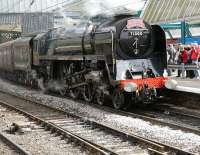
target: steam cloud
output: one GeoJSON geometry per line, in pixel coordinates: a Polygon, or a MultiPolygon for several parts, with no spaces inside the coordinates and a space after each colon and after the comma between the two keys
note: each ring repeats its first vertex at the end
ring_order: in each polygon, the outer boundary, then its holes
{"type": "Polygon", "coordinates": [[[125,0],[127,1],[121,0],[87,0],[88,1],[83,1],[85,2],[83,7],[84,13],[88,15],[89,16],[94,16],[100,14],[104,14],[110,16],[120,13],[127,13],[127,11],[132,12],[140,10],[144,5],[145,1],[143,0],[125,0]]]}
{"type": "MultiPolygon", "coordinates": [[[[117,14],[131,13],[133,14],[134,12],[139,10],[144,6],[145,0],[96,0],[83,0],[79,3],[78,1],[78,5],[76,5],[72,5],[72,9],[73,11],[73,6],[77,9],[81,11],[81,15],[80,19],[74,19],[68,16],[66,16],[66,11],[70,11],[70,6],[69,4],[69,8],[65,9],[67,8],[61,6],[57,9],[57,13],[61,16],[63,17],[63,21],[60,25],[56,26],[62,28],[57,30],[59,32],[55,34],[59,34],[59,37],[64,37],[70,34],[71,33],[76,34],[80,34],[84,32],[86,26],[83,22],[83,19],[85,23],[90,17],[93,17],[100,14],[103,15],[107,16],[111,16],[111,17],[117,14]]],[[[74,0],[72,4],[74,4],[75,4],[76,0],[74,0]]]]}

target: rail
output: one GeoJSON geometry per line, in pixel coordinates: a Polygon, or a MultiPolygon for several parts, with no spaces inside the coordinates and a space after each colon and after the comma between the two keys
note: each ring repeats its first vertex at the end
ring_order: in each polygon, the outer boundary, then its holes
{"type": "Polygon", "coordinates": [[[3,133],[0,132],[0,139],[6,143],[11,147],[16,150],[16,151],[20,153],[20,155],[30,155],[32,154],[28,152],[21,147],[21,146],[14,142],[3,134],[3,133]]]}

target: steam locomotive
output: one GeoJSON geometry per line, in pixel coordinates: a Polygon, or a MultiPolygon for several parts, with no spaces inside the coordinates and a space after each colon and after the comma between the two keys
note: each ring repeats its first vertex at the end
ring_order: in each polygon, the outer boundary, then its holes
{"type": "Polygon", "coordinates": [[[50,30],[49,32],[24,36],[16,40],[10,42],[4,43],[0,45],[0,65],[1,75],[11,80],[17,81],[24,84],[33,86],[38,84],[42,90],[52,89],[57,91],[63,96],[68,95],[74,99],[81,98],[88,102],[95,102],[101,105],[104,104],[106,98],[110,98],[115,109],[122,109],[126,104],[139,102],[148,104],[154,102],[159,94],[159,90],[164,87],[164,83],[163,72],[167,65],[166,58],[166,43],[165,34],[161,27],[157,25],[150,25],[141,19],[130,16],[122,16],[110,17],[98,16],[93,18],[89,22],[76,25],[72,28],[50,30]]]}

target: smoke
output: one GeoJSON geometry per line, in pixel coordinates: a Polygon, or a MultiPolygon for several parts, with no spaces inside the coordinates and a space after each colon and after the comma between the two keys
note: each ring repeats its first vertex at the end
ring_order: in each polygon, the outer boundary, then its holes
{"type": "Polygon", "coordinates": [[[43,78],[39,78],[41,79],[37,79],[38,86],[43,93],[45,93],[46,89],[43,82],[43,78]]]}
{"type": "Polygon", "coordinates": [[[62,82],[61,81],[57,81],[53,80],[51,81],[49,81],[48,84],[47,88],[50,90],[54,90],[57,91],[65,89],[64,88],[64,86],[62,82]]]}
{"type": "Polygon", "coordinates": [[[38,79],[37,78],[38,85],[39,89],[40,87],[41,93],[45,93],[49,91],[58,92],[65,89],[65,88],[62,82],[60,81],[51,80],[45,85],[47,86],[44,86],[43,79],[42,78],[38,79]]]}
{"type": "Polygon", "coordinates": [[[56,16],[57,17],[53,20],[56,20],[56,26],[54,27],[71,27],[78,24],[79,22],[80,24],[80,19],[73,19],[73,17],[69,15],[65,14],[67,13],[65,8],[61,7],[60,7],[58,8],[57,8],[55,12],[56,16]]]}
{"type": "MultiPolygon", "coordinates": [[[[105,3],[101,2],[103,1],[97,0],[89,0],[85,2],[83,6],[84,13],[88,16],[94,16],[99,14],[103,14],[106,13],[102,11],[104,10],[104,11],[109,9],[110,5],[110,4],[106,2],[109,0],[104,0],[105,3]],[[107,3],[109,5],[104,5],[107,3]]],[[[106,12],[107,15],[111,15],[113,14],[112,10],[111,12],[106,12]]]]}
{"type": "Polygon", "coordinates": [[[89,16],[94,16],[99,14],[103,14],[107,16],[110,16],[118,14],[129,13],[133,14],[135,12],[141,10],[145,3],[145,1],[143,0],[108,0],[103,0],[105,1],[99,0],[86,0],[88,1],[84,1],[83,9],[84,13],[85,14],[89,16]]]}
{"type": "Polygon", "coordinates": [[[105,1],[99,0],[82,0],[82,1],[78,3],[78,5],[77,6],[75,2],[68,6],[70,7],[64,6],[59,6],[55,11],[57,18],[53,19],[57,22],[55,28],[58,28],[52,33],[55,38],[59,38],[74,37],[80,36],[84,33],[86,26],[89,21],[91,17],[93,17],[97,15],[102,15],[110,17],[112,17],[117,14],[134,14],[134,12],[140,10],[144,5],[145,0],[103,0],[105,1]],[[75,10],[77,11],[72,11],[75,10]]]}
{"type": "Polygon", "coordinates": [[[49,90],[53,90],[57,91],[62,90],[64,89],[64,85],[63,85],[62,81],[58,80],[50,80],[45,86],[44,83],[44,79],[42,77],[40,78],[37,77],[37,72],[34,70],[33,69],[31,73],[30,73],[32,80],[38,81],[37,82],[38,86],[40,89],[42,93],[44,93],[49,90]]]}
{"type": "Polygon", "coordinates": [[[61,29],[58,29],[58,33],[60,37],[64,37],[70,35],[70,33],[76,34],[80,34],[84,32],[86,25],[85,23],[82,23],[83,21],[88,22],[90,18],[95,16],[98,15],[102,15],[111,17],[117,14],[134,14],[134,12],[140,10],[144,4],[144,0],[103,0],[105,1],[99,0],[82,0],[81,2],[73,3],[69,4],[69,6],[59,6],[55,11],[57,15],[59,18],[53,19],[57,21],[56,28],[61,27],[61,29]],[[72,11],[75,10],[77,11],[72,11]]]}
{"type": "Polygon", "coordinates": [[[69,37],[73,36],[73,38],[76,34],[78,35],[82,35],[85,30],[87,22],[88,21],[84,21],[84,23],[80,16],[77,12],[69,11],[69,12],[63,7],[60,7],[55,10],[56,18],[53,20],[57,20],[54,22],[56,23],[54,27],[56,28],[52,33],[52,35],[56,38],[62,38],[69,37]]]}

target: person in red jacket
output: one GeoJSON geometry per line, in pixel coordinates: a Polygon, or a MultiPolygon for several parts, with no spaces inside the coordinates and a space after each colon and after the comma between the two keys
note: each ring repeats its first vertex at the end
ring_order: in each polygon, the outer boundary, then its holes
{"type": "MultiPolygon", "coordinates": [[[[188,63],[188,53],[185,47],[181,53],[181,56],[182,62],[184,65],[188,63]]],[[[182,68],[182,71],[180,75],[180,76],[185,78],[186,76],[187,78],[187,71],[184,71],[182,68]]]]}
{"type": "Polygon", "coordinates": [[[191,55],[192,64],[197,64],[198,56],[198,51],[194,48],[196,47],[192,46],[191,55]]]}
{"type": "MultiPolygon", "coordinates": [[[[198,52],[196,48],[193,46],[192,45],[191,56],[192,64],[194,65],[198,65],[198,59],[199,55],[198,57],[198,52]]],[[[199,78],[199,74],[197,70],[194,70],[194,72],[195,78],[199,78]]]]}
{"type": "Polygon", "coordinates": [[[182,53],[182,62],[185,64],[187,64],[188,58],[188,56],[186,48],[185,47],[182,53]]]}
{"type": "Polygon", "coordinates": [[[198,65],[199,67],[200,57],[200,45],[199,45],[195,47],[197,48],[196,49],[198,54],[197,63],[198,61],[198,65]]]}
{"type": "Polygon", "coordinates": [[[197,70],[199,77],[198,75],[197,79],[200,79],[200,45],[197,45],[197,50],[198,54],[197,63],[198,70],[197,70]]]}

